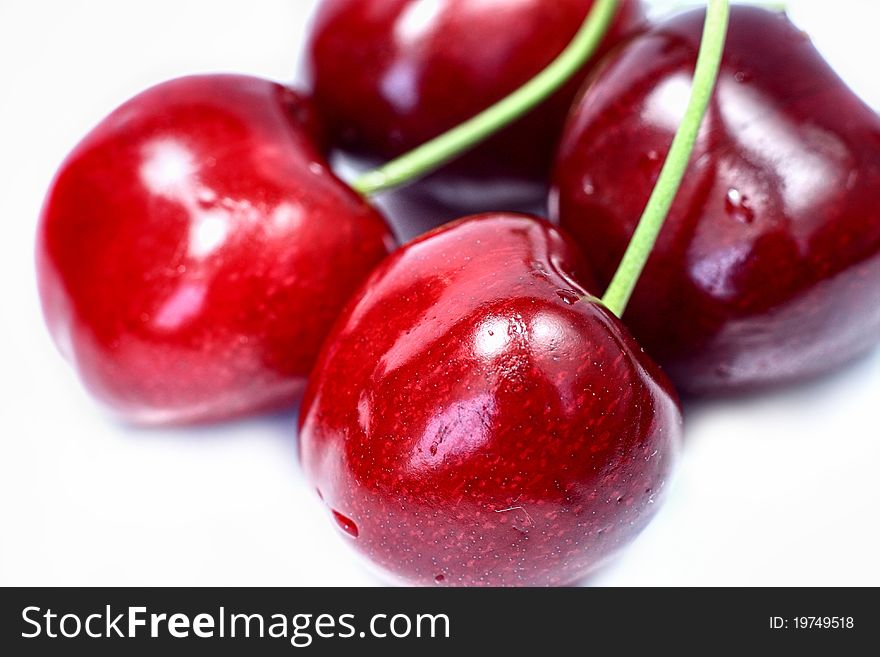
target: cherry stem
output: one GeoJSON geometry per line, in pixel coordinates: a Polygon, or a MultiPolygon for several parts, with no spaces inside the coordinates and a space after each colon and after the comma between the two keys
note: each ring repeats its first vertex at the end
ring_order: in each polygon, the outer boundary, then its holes
{"type": "Polygon", "coordinates": [[[512,94],[460,125],[379,168],[365,173],[355,180],[352,187],[365,197],[413,181],[430,173],[469,150],[533,109],[567,83],[595,52],[610,27],[620,0],[596,0],[584,23],[569,45],[548,67],[512,94]]]}
{"type": "MultiPolygon", "coordinates": [[[[759,8],[778,13],[786,13],[788,8],[787,2],[779,0],[746,0],[743,4],[748,7],[759,8]]],[[[702,4],[693,0],[670,0],[670,3],[661,3],[659,9],[661,12],[677,12],[695,9],[702,4]]]]}
{"type": "Polygon", "coordinates": [[[729,0],[709,0],[702,38],[693,79],[690,99],[682,121],[676,133],[658,179],[629,245],[617,270],[602,300],[605,306],[618,317],[622,316],[653,249],[683,179],[695,146],[699,130],[714,92],[723,53],[729,17],[729,0]]]}

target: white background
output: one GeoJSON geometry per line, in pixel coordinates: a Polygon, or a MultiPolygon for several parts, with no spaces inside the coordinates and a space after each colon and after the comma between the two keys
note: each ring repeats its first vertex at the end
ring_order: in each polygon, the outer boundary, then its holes
{"type": "MultiPolygon", "coordinates": [[[[110,419],[94,406],[50,343],[40,317],[32,264],[33,238],[40,202],[56,166],[79,138],[107,112],[139,90],[170,77],[202,71],[241,71],[287,81],[295,75],[299,39],[312,1],[154,0],[150,2],[0,0],[0,446],[0,585],[373,585],[379,583],[353,555],[302,478],[296,460],[293,413],[213,428],[164,431],[131,429],[110,419]]],[[[880,476],[880,351],[818,383],[738,401],[703,403],[687,409],[687,448],[673,493],[657,519],[629,550],[589,582],[604,585],[880,585],[880,476]]],[[[876,72],[880,2],[789,0],[790,12],[861,95],[880,109],[880,80],[876,72]]]]}

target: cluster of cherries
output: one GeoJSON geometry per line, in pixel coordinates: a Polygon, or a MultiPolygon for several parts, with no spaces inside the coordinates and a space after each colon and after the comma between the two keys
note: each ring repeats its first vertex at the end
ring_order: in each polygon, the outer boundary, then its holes
{"type": "Polygon", "coordinates": [[[706,11],[697,10],[651,25],[637,0],[621,1],[595,57],[539,107],[420,182],[422,191],[461,203],[502,207],[547,197],[555,225],[534,216],[498,211],[454,221],[398,248],[385,220],[366,198],[333,174],[325,154],[337,148],[379,160],[398,156],[464,122],[537,76],[568,46],[595,3],[591,0],[325,0],[318,6],[307,50],[308,94],[252,76],[206,75],[177,79],[145,91],[109,115],[69,155],[51,187],[40,222],[37,251],[40,293],[51,334],[95,398],[137,424],[207,422],[293,405],[301,398],[300,444],[303,467],[344,534],[383,571],[409,583],[454,585],[563,585],[577,581],[607,560],[647,524],[665,493],[681,439],[681,411],[675,388],[691,395],[730,393],[812,376],[866,352],[880,335],[880,119],[849,90],[784,14],[752,7],[732,8],[721,69],[685,175],[622,322],[599,298],[617,269],[662,169],[689,97],[706,11]]]}

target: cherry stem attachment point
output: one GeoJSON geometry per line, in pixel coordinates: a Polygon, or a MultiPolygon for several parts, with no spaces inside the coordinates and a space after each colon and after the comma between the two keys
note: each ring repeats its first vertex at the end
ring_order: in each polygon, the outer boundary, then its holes
{"type": "Polygon", "coordinates": [[[605,306],[618,317],[622,316],[653,249],[685,174],[694,149],[699,131],[714,91],[722,59],[729,18],[729,0],[709,0],[706,15],[702,38],[694,74],[690,99],[683,119],[676,133],[661,172],[630,243],[616,272],[602,300],[605,306]]]}
{"type": "Polygon", "coordinates": [[[584,23],[569,45],[548,67],[512,94],[460,125],[379,168],[365,173],[355,180],[351,186],[364,197],[411,182],[428,174],[472,148],[530,111],[566,84],[593,55],[607,32],[617,11],[619,0],[596,0],[584,23]]]}

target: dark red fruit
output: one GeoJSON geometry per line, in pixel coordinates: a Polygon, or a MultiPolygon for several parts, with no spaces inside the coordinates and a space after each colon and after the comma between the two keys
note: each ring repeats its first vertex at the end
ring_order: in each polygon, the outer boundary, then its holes
{"type": "Polygon", "coordinates": [[[407,582],[426,585],[562,585],[581,579],[631,540],[652,517],[676,459],[682,420],[672,387],[619,322],[577,282],[584,268],[570,241],[545,222],[522,215],[493,214],[460,221],[418,239],[386,259],[351,302],[325,346],[304,400],[301,424],[301,456],[306,471],[347,539],[384,571],[407,582]]]}
{"type": "MultiPolygon", "coordinates": [[[[328,118],[335,143],[358,153],[383,160],[403,153],[460,124],[519,88],[542,70],[569,44],[593,5],[593,0],[518,0],[514,2],[487,2],[483,0],[324,0],[319,5],[306,54],[306,68],[321,114],[328,118]]],[[[524,119],[502,132],[488,143],[427,180],[424,187],[454,207],[475,206],[498,210],[497,204],[526,204],[543,197],[554,151],[567,112],[590,66],[565,88],[524,119]]],[[[618,16],[594,59],[643,25],[643,13],[638,0],[622,0],[618,16]]]]}
{"type": "Polygon", "coordinates": [[[118,108],[78,145],[60,169],[45,203],[37,242],[38,276],[46,319],[57,344],[78,370],[90,392],[120,415],[137,422],[204,421],[292,403],[304,384],[323,338],[349,295],[393,244],[382,217],[332,174],[317,147],[313,114],[307,100],[281,85],[255,78],[213,75],[178,79],[152,88],[118,108]]]}
{"type": "MultiPolygon", "coordinates": [[[[734,7],[719,83],[690,167],[663,232],[624,318],[646,349],[663,365],[679,387],[690,393],[716,393],[755,387],[813,375],[847,361],[878,342],[880,329],[880,120],[835,75],[808,39],[783,15],[756,8],[734,7]]],[[[558,158],[552,202],[554,213],[582,246],[601,284],[608,282],[618,264],[656,180],[687,101],[704,18],[703,10],[680,15],[633,40],[597,75],[574,110],[558,158]]]]}

